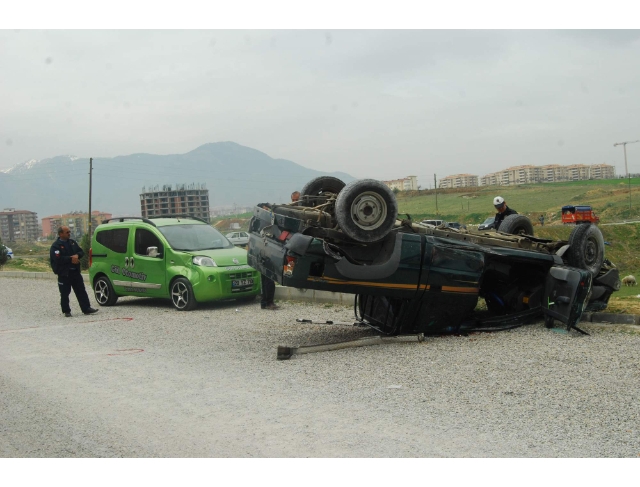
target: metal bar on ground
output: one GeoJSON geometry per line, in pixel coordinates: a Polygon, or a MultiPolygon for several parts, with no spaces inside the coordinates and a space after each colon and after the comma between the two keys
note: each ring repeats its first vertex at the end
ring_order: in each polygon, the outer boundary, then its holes
{"type": "Polygon", "coordinates": [[[389,337],[383,336],[374,336],[341,342],[302,346],[296,347],[278,346],[277,351],[277,360],[288,360],[294,355],[351,348],[374,345],[409,342],[423,342],[425,338],[423,333],[413,335],[402,335],[389,337]]]}

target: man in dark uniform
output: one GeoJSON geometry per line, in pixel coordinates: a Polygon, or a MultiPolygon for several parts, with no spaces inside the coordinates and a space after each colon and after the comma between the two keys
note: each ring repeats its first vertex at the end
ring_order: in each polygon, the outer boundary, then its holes
{"type": "Polygon", "coordinates": [[[506,216],[516,214],[518,212],[508,207],[503,197],[499,196],[496,196],[493,201],[494,206],[498,212],[496,214],[494,223],[496,232],[498,231],[500,225],[506,216]]]}
{"type": "Polygon", "coordinates": [[[50,249],[50,263],[53,271],[58,277],[58,286],[61,298],[60,302],[62,311],[66,317],[71,317],[71,310],[69,300],[71,289],[73,289],[82,311],[85,315],[95,313],[99,310],[92,308],[88,297],[80,270],[80,259],[85,254],[76,241],[70,239],[71,233],[69,227],[65,226],[58,227],[58,238],[52,245],[50,249]]]}

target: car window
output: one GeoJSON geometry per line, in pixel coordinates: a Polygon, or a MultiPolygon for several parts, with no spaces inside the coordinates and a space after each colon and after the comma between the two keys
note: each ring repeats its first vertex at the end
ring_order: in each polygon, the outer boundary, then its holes
{"type": "Polygon", "coordinates": [[[240,236],[244,238],[248,237],[248,234],[244,232],[243,232],[239,234],[241,235],[240,236]]]}
{"type": "Polygon", "coordinates": [[[95,235],[96,241],[112,251],[119,253],[127,253],[127,245],[129,233],[129,228],[121,228],[119,229],[107,229],[99,231],[95,235]]]}
{"type": "Polygon", "coordinates": [[[146,229],[142,228],[136,228],[135,235],[135,243],[134,250],[137,255],[147,255],[147,251],[148,247],[157,247],[158,251],[158,254],[163,254],[163,246],[161,242],[157,236],[152,232],[146,229]]]}
{"type": "Polygon", "coordinates": [[[158,228],[167,240],[170,246],[175,250],[191,251],[220,249],[227,248],[234,248],[233,244],[223,235],[211,226],[203,224],[186,224],[180,225],[163,226],[158,228]]]}

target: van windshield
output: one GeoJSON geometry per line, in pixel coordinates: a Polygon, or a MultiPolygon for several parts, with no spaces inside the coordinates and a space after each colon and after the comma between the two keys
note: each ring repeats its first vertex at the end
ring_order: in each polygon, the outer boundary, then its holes
{"type": "Polygon", "coordinates": [[[210,250],[231,248],[235,247],[223,235],[211,226],[202,224],[187,224],[183,225],[176,225],[157,227],[165,237],[173,250],[186,251],[193,251],[210,250]]]}

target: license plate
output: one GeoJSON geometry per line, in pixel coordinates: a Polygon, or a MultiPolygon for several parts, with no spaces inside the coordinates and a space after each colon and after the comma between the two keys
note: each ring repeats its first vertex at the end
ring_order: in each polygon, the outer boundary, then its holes
{"type": "Polygon", "coordinates": [[[239,279],[237,280],[233,280],[232,283],[232,287],[242,287],[253,286],[255,280],[251,279],[239,279]]]}

